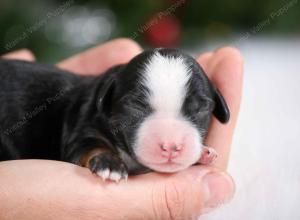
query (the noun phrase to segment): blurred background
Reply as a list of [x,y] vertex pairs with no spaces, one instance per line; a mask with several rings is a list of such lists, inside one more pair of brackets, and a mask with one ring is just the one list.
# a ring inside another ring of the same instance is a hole
[[245,72],[243,96],[240,115],[233,143],[229,171],[235,179],[237,184],[236,196],[230,206],[211,215],[206,219],[254,220],[270,220],[279,219],[300,220],[300,162],[299,158],[300,152],[299,138],[300,132],[300,0],[255,0],[249,1],[227,0],[206,0],[202,1],[196,0],[105,0],[99,1],[67,0],[63,1],[51,0],[29,0],[25,1],[13,0],[0,0],[0,55],[21,48],[28,48],[34,52],[39,62],[54,63],[73,54],[115,38],[126,37],[138,41],[144,48],[157,47],[178,47],[194,55],[226,45],[236,46],[241,52],[245,61]]
[[214,0],[207,1],[189,0],[129,0],[125,1],[119,0],[92,0],[88,1],[78,0],[67,0],[63,1],[53,0],[29,0],[25,1],[13,0],[0,0],[0,54],[23,47],[31,49],[41,62],[55,62],[70,55],[108,40],[119,37],[126,37],[134,39],[146,47],[180,47],[188,50],[197,51],[205,49],[212,43],[231,44],[238,47],[246,41],[268,36],[268,39],[280,37],[291,38],[300,38],[300,5],[297,0],[284,1],[280,0],[255,0],[251,1],[227,0],[222,1]]

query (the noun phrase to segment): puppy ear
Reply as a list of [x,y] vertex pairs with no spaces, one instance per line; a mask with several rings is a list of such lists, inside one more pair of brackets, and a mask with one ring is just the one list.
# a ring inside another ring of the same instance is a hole
[[215,104],[215,106],[213,112],[214,116],[223,124],[228,122],[230,118],[230,112],[227,104],[224,98],[218,89],[213,85],[212,87],[213,89],[213,93]]
[[123,70],[126,66],[125,64],[121,64],[112,67],[106,71],[101,79],[101,82],[97,92],[98,96],[97,97],[97,109],[108,116],[110,116],[112,108],[113,102],[113,96],[116,86],[116,78]]
[[97,104],[97,109],[107,115],[107,116],[110,115],[112,104],[112,97],[115,86],[115,80],[113,77],[109,77],[111,78],[106,79],[100,87],[98,91]]

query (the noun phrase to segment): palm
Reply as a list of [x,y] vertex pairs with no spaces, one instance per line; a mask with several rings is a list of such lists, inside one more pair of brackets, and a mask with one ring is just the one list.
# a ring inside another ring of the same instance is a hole
[[[227,164],[230,146],[239,108],[241,92],[243,64],[239,52],[231,48],[224,48],[214,52],[205,53],[197,59],[210,78],[220,90],[228,103],[231,113],[231,118],[229,124],[221,125],[217,120],[213,120],[206,140],[206,144],[215,148],[219,155],[216,165],[217,168],[200,166],[194,166],[176,174],[167,175],[152,173],[129,178],[128,182],[123,182],[119,184],[106,184],[89,173],[87,169],[70,164],[61,162],[37,160],[0,162],[0,168],[1,178],[0,203],[5,205],[0,207],[0,218],[5,219],[56,219],[59,215],[59,219],[92,219],[96,218],[119,219],[188,219],[213,207],[218,203],[231,197],[233,192],[233,182],[225,172]],[[128,62],[134,56],[140,52],[139,46],[133,42],[125,39],[113,41],[70,58],[58,64],[59,67],[82,74],[97,74],[116,64]],[[30,60],[34,59],[32,54],[22,52],[6,55],[7,58],[18,58]],[[14,210],[5,216],[1,215],[6,210]],[[21,213],[27,213],[27,215],[20,217]],[[50,210],[48,204],[52,204]],[[80,209],[80,214],[76,213]]]

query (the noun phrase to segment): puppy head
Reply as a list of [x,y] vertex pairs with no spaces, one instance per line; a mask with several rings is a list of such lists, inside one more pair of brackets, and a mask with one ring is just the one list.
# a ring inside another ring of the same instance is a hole
[[113,78],[106,86],[102,93],[100,105],[107,116],[112,126],[112,130],[118,138],[122,144],[124,149],[140,163],[145,166],[156,171],[163,172],[175,172],[184,169],[197,162],[200,156],[202,149],[202,142],[208,128],[212,112],[223,124],[229,120],[229,112],[226,103],[221,95],[210,82],[201,68],[195,60],[189,56],[182,53],[177,50],[169,49],[157,49],[150,51],[146,51],[136,57],[125,66]]

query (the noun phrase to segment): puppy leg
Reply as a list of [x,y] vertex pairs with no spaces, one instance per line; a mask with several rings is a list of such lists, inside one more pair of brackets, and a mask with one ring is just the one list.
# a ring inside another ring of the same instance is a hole
[[216,159],[218,155],[216,151],[213,148],[205,146],[202,151],[201,156],[199,160],[199,163],[204,165],[208,165],[214,162]]
[[80,163],[83,166],[89,168],[92,172],[93,173],[101,177],[104,181],[107,180],[118,182],[122,179],[127,179],[128,177],[128,171],[127,167],[120,157],[108,149],[107,149],[96,148],[90,151],[89,151],[81,156]]

